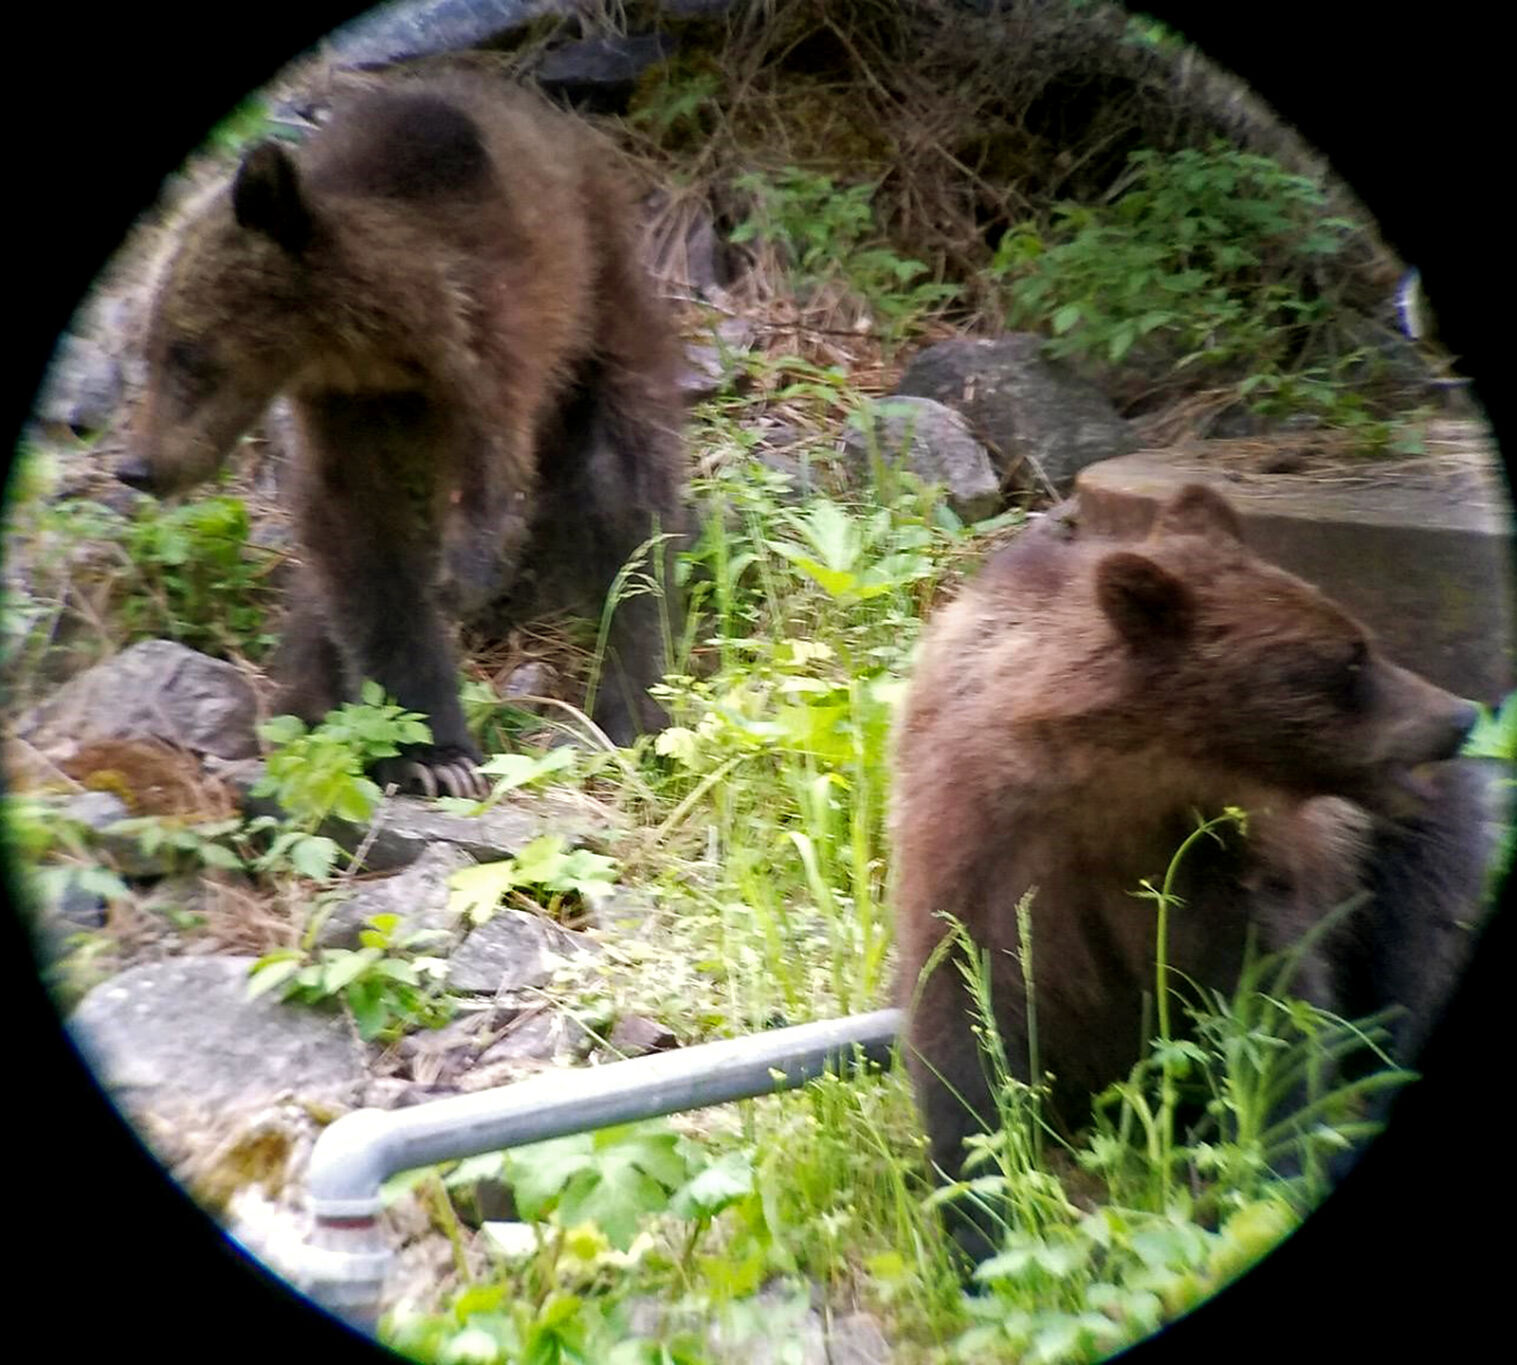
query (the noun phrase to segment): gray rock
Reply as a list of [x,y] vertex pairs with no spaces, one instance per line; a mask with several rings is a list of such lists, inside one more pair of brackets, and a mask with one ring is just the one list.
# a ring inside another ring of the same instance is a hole
[[889,1365],[891,1358],[889,1346],[877,1320],[870,1313],[854,1312],[835,1319],[831,1325],[827,1339],[829,1365]]
[[83,826],[94,833],[98,833],[117,821],[128,818],[129,811],[124,801],[113,793],[104,791],[85,791],[71,798],[63,804],[59,811],[60,816]]
[[[581,0],[398,0],[370,11],[337,30],[325,43],[327,54],[340,65],[363,67],[378,66],[428,55],[487,46],[524,28],[539,17],[556,14],[569,18],[584,12]],[[697,19],[719,14],[730,8],[735,0],[659,0],[655,9],[676,19]]]
[[169,875],[175,868],[175,856],[172,850],[161,848],[150,855],[144,852],[139,839],[134,835],[110,831],[113,824],[130,818],[130,812],[124,801],[112,793],[103,791],[86,791],[70,798],[59,808],[58,816],[76,823],[85,831],[89,845],[105,857],[121,876],[136,879],[147,879]]
[[444,842],[429,846],[413,864],[401,871],[378,880],[361,883],[351,898],[331,909],[313,939],[317,947],[359,948],[360,934],[367,921],[377,914],[399,915],[396,937],[419,930],[439,930],[449,933],[449,940],[439,940],[423,949],[430,954],[445,954],[448,943],[458,941],[456,917],[449,912],[449,877],[461,868],[473,865],[474,860],[457,847]]
[[656,911],[656,902],[645,889],[616,884],[590,908],[589,925],[620,937],[641,937],[647,932],[649,921]]
[[673,41],[662,33],[596,35],[548,51],[533,72],[543,89],[605,113],[625,106],[641,74],[668,57],[674,49]]
[[20,719],[17,732],[40,750],[53,751],[97,740],[150,738],[164,740],[203,754],[238,760],[256,754],[257,699],[252,685],[234,665],[208,657],[172,640],[142,641],[77,676]]
[[325,45],[330,56],[342,65],[359,67],[378,66],[398,61],[482,45],[520,29],[540,16],[570,11],[566,0],[404,0],[374,9],[335,31]]
[[59,927],[65,932],[89,931],[103,928],[107,921],[107,908],[105,900],[99,895],[84,888],[76,880],[70,879],[63,887],[56,901],[50,908],[60,922]]
[[365,865],[374,871],[409,865],[430,845],[439,842],[452,842],[481,863],[510,857],[538,836],[551,833],[560,834],[569,845],[593,844],[613,834],[618,829],[613,815],[600,804],[575,792],[513,792],[478,816],[456,815],[415,797],[397,797],[391,802],[389,815],[366,856]]
[[711,1330],[709,1342],[713,1360],[718,1365],[828,1365],[829,1356],[822,1315],[813,1304],[813,1292],[784,1285],[769,1285],[750,1299],[731,1304]]
[[459,1088],[464,1091],[473,1091],[504,1083],[522,1070],[524,1064],[566,1061],[583,1057],[594,1043],[593,1035],[577,1019],[561,1010],[544,1006],[522,1012],[499,1039],[482,1053],[475,1069],[460,1079]]
[[620,1057],[633,1057],[656,1051],[669,1050],[678,1047],[678,1038],[668,1026],[656,1020],[636,1015],[624,1015],[618,1019],[608,1038],[611,1051]]
[[685,363],[678,380],[680,390],[687,402],[699,402],[738,385],[742,375],[736,360],[749,350],[753,341],[753,328],[744,318],[726,317],[709,330],[710,341],[689,343],[685,348]]
[[122,396],[124,384],[121,363],[95,341],[65,333],[55,353],[37,404],[36,417],[46,425],[66,427],[77,435],[103,430],[109,425]]
[[[830,1365],[836,1358],[830,1352],[837,1338],[826,1333],[817,1287],[798,1287],[793,1284],[772,1283],[751,1297],[725,1303],[706,1326],[706,1348],[713,1365]],[[687,1311],[682,1312],[650,1299],[633,1299],[628,1306],[629,1329],[638,1335],[655,1336],[674,1330],[700,1330],[702,1323]],[[867,1354],[841,1357],[851,1365],[873,1365]]]
[[645,221],[657,224],[660,230],[648,240],[647,263],[651,274],[679,292],[699,295],[714,301],[720,298],[732,277],[732,259],[707,203],[682,200],[677,208],[671,208],[671,196],[666,190],[655,190],[644,198],[641,207]]
[[513,699],[529,696],[552,696],[556,680],[555,670],[543,660],[530,660],[512,671],[502,689],[503,698]]
[[1000,482],[985,446],[974,437],[961,413],[930,398],[899,396],[869,404],[851,420],[844,436],[844,453],[861,476],[870,476],[876,459],[888,466],[903,465],[928,483],[944,485],[946,502],[963,521],[973,523],[995,514],[1001,503]]
[[486,923],[470,931],[463,944],[451,956],[448,983],[451,989],[468,992],[493,993],[538,987],[548,983],[561,959],[581,956],[590,951],[588,942],[541,916],[513,909],[500,909]]
[[898,385],[898,393],[935,399],[961,412],[975,433],[986,441],[1004,479],[1022,488],[1067,492],[1079,470],[1096,461],[1132,451],[1136,444],[1134,434],[1096,386],[1043,356],[1040,337],[1013,333],[992,340],[952,339],[929,347],[914,357]]
[[68,1020],[69,1029],[104,1087],[134,1113],[165,1117],[181,1109],[208,1110],[258,1106],[288,1091],[313,1101],[350,1103],[363,1079],[363,1052],[342,1014],[282,1004],[273,992],[248,999],[249,956],[209,956],[171,959],[133,967],[90,991]]
[[[619,818],[593,798],[568,790],[510,792],[480,815],[456,814],[421,797],[395,796],[385,802],[376,816],[378,831],[369,843],[362,866],[369,871],[391,871],[412,865],[435,843],[450,843],[480,863],[509,858],[534,839],[545,834],[560,834],[569,845],[597,847],[620,831]],[[274,799],[249,795],[264,772],[262,763],[242,763],[224,774],[237,789],[248,814],[281,814]],[[369,828],[333,819],[320,831],[352,852],[369,839]]]

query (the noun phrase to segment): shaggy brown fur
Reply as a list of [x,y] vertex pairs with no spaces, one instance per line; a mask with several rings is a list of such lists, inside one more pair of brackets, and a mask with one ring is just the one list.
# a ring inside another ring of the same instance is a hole
[[[1454,756],[1475,718],[1474,708],[1380,657],[1364,629],[1313,588],[1250,554],[1226,503],[1195,485],[1167,506],[1149,539],[1133,546],[1039,535],[1001,554],[928,629],[898,735],[893,813],[903,997],[908,1004],[951,914],[991,957],[995,1014],[1011,1067],[1028,1080],[1027,1017],[1014,907],[1029,889],[1040,1065],[1052,1074],[1053,1111],[1072,1127],[1087,1117],[1090,1096],[1126,1074],[1142,1052],[1142,995],[1154,987],[1153,904],[1133,896],[1145,878],[1158,882],[1196,818],[1234,804],[1249,812],[1248,836],[1194,847],[1177,888],[1185,906],[1170,918],[1169,962],[1194,983],[1228,990],[1235,985],[1250,925],[1263,951],[1279,950],[1365,886],[1376,895],[1339,936],[1308,956],[1292,988],[1318,1003],[1358,1013],[1399,1002],[1418,1012],[1400,1041],[1411,1048],[1458,966],[1482,880],[1478,803],[1450,763],[1418,782],[1410,768]],[[965,1136],[995,1117],[958,970],[950,960],[922,980],[910,1020],[908,1057],[939,1170],[959,1173]],[[973,1226],[955,1231],[975,1256],[988,1246]]]
[[[146,347],[151,376],[126,482],[160,493],[180,490],[211,476],[276,394],[290,395],[301,440],[290,499],[309,582],[287,625],[281,662],[287,708],[313,721],[370,677],[430,720],[435,742],[389,770],[413,787],[471,785],[475,751],[460,709],[449,620],[568,607],[598,617],[615,572],[650,535],[680,530],[682,466],[672,334],[634,256],[634,206],[606,148],[578,121],[483,78],[457,75],[361,95],[294,157],[272,142],[250,150],[230,186],[184,231],[157,295]],[[622,603],[612,620],[611,662],[595,717],[618,743],[662,721],[646,690],[663,670],[658,602],[646,595]]]

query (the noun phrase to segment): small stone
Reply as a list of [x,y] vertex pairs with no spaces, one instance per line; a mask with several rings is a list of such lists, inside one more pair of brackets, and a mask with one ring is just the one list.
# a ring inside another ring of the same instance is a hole
[[1013,332],[994,339],[952,339],[928,347],[911,359],[896,392],[935,399],[959,411],[988,446],[1002,478],[1022,488],[1066,494],[1079,470],[1098,460],[1129,453],[1136,445],[1135,435],[1098,387],[1044,356],[1041,337]]
[[617,1020],[608,1040],[612,1051],[620,1056],[629,1057],[676,1048],[679,1044],[676,1034],[665,1025],[655,1020],[635,1015],[624,1015]]
[[964,418],[950,407],[931,399],[899,396],[868,405],[844,434],[844,453],[862,474],[872,474],[875,460],[889,467],[903,464],[928,483],[943,485],[948,506],[965,522],[973,523],[994,515],[1001,505],[1000,481],[984,445],[973,436]]
[[453,990],[493,994],[539,987],[549,983],[556,968],[565,960],[590,952],[588,942],[541,916],[513,909],[500,909],[486,923],[472,930],[450,959],[449,985]]

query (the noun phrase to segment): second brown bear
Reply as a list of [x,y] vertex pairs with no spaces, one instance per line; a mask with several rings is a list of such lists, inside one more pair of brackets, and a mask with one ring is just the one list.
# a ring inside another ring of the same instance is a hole
[[[616,573],[645,541],[682,530],[682,455],[673,334],[635,256],[635,208],[609,152],[585,126],[524,93],[463,74],[385,88],[353,99],[297,155],[266,142],[246,154],[232,182],[185,228],[157,290],[147,341],[149,380],[132,458],[117,472],[129,484],[161,494],[207,479],[276,395],[288,394],[299,434],[291,506],[307,579],[287,620],[280,658],[285,707],[313,723],[372,677],[403,705],[428,716],[434,743],[408,752],[379,774],[413,790],[474,790],[478,752],[463,724],[451,624],[488,615],[493,624],[560,607],[599,617]],[[660,551],[666,595],[636,594],[616,606],[595,720],[622,745],[663,719],[647,688],[661,676],[671,579],[667,541]]]
[[[1155,907],[1135,894],[1145,879],[1157,884],[1197,818],[1236,805],[1248,813],[1247,835],[1200,841],[1183,864],[1167,942],[1174,980],[1231,992],[1251,930],[1265,953],[1287,948],[1337,906],[1360,895],[1362,904],[1301,963],[1292,992],[1351,1018],[1399,1004],[1398,1051],[1413,1055],[1467,954],[1482,895],[1487,841],[1477,780],[1453,758],[1477,716],[1474,707],[1382,658],[1365,629],[1315,589],[1248,552],[1228,504],[1198,484],[1164,507],[1148,540],[1127,544],[1029,533],[1000,555],[928,628],[898,731],[893,816],[903,1000],[911,1006],[907,1055],[938,1171],[953,1180],[962,1170],[965,1137],[997,1120],[967,991],[952,959],[922,975],[955,918],[989,960],[995,1021],[1013,1074],[1029,1081],[1030,1011],[1034,1003],[1040,1071],[1052,1073],[1051,1110],[1070,1128],[1085,1121],[1092,1095],[1125,1076],[1145,1050],[1143,994],[1154,991]],[[993,1247],[993,1228],[971,1213],[954,1226],[961,1243],[978,1260]],[[1025,991],[1016,906],[1029,892],[1034,1002]]]

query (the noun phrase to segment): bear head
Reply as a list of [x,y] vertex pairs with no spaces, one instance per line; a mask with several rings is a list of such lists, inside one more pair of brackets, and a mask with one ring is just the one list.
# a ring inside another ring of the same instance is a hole
[[166,264],[149,322],[145,350],[149,382],[132,432],[131,454],[117,469],[117,477],[134,487],[161,495],[186,489],[213,476],[242,436],[294,372],[302,356],[313,303],[312,248],[322,233],[291,158],[276,144],[263,143],[245,156],[229,189],[218,194],[185,232]]
[[1302,795],[1339,795],[1394,814],[1425,793],[1414,768],[1454,757],[1477,719],[1476,707],[1384,658],[1368,630],[1309,584],[1259,559],[1244,547],[1237,518],[1222,498],[1203,485],[1190,485],[1162,509],[1147,541],[1103,554],[1094,567],[1095,598],[1114,639],[1124,694],[1137,700],[1167,737],[1199,766],[1249,774]]

